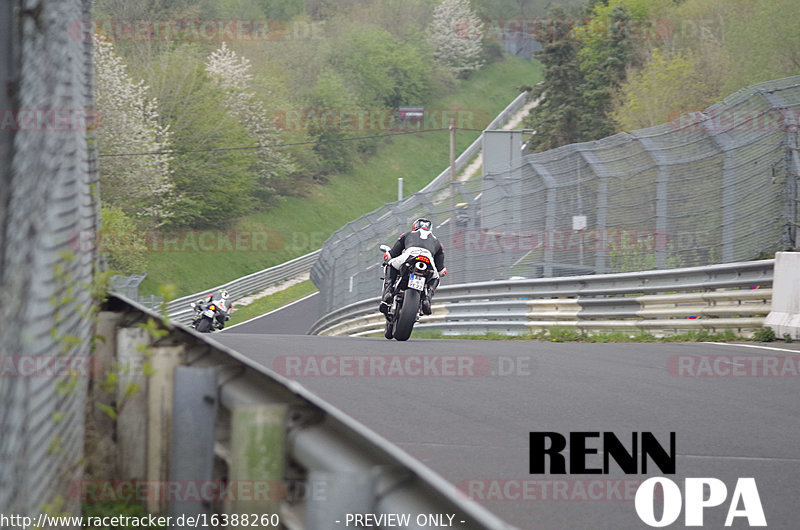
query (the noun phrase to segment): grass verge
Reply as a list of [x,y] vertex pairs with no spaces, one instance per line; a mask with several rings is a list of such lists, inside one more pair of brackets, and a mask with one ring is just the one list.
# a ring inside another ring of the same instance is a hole
[[720,333],[712,333],[704,330],[673,334],[662,337],[657,337],[644,331],[632,332],[625,332],[621,331],[604,333],[587,334],[575,329],[555,327],[541,332],[518,335],[506,335],[495,333],[459,335],[446,335],[440,332],[425,330],[414,331],[411,337],[425,339],[456,339],[479,340],[506,340],[529,341],[563,342],[606,343],[657,342],[724,342],[745,340],[750,342],[752,339],[736,335],[731,329]]
[[260,298],[249,304],[240,308],[234,303],[234,311],[227,325],[233,325],[264,314],[316,292],[316,288],[310,280],[306,280],[276,293]]

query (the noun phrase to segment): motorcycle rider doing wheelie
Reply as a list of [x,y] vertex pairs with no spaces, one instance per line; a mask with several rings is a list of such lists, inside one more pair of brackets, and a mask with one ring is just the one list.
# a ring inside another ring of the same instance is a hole
[[384,261],[388,261],[389,265],[384,285],[383,295],[379,308],[380,312],[386,314],[389,310],[394,293],[394,288],[400,268],[409,256],[421,249],[427,250],[433,256],[435,273],[435,278],[423,294],[421,304],[424,315],[431,315],[431,302],[434,292],[440,281],[440,277],[446,274],[448,270],[444,266],[444,253],[443,246],[436,236],[432,233],[432,222],[424,218],[419,218],[413,222],[411,232],[401,234],[392,248],[384,254]]

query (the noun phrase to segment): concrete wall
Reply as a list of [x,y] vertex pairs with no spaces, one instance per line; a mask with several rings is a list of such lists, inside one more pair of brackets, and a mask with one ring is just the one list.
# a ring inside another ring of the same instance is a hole
[[800,339],[800,252],[777,252],[775,260],[772,306],[771,311],[766,318],[764,325],[773,329],[777,337],[781,338],[788,334],[793,339]]

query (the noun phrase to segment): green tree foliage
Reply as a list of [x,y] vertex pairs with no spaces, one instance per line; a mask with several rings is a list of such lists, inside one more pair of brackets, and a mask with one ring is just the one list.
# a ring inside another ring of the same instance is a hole
[[[143,81],[134,81],[128,72],[127,66],[115,52],[113,44],[104,38],[95,38],[94,43],[94,83],[96,105],[99,117],[96,129],[100,155],[106,155],[99,164],[102,199],[110,206],[116,207],[133,217],[158,225],[172,215],[173,188],[169,180],[171,158],[163,152],[170,147],[169,128],[160,124],[155,100],[147,97],[148,88]],[[147,157],[115,155],[140,152],[160,153]]]
[[549,18],[547,41],[542,52],[537,56],[546,66],[545,82],[533,92],[536,97],[543,96],[542,104],[533,111],[527,124],[538,131],[529,144],[537,150],[548,149],[573,142],[598,139],[612,134],[618,130],[615,113],[620,88],[627,79],[628,72],[638,66],[649,42],[656,30],[652,14],[658,11],[651,0],[588,0],[582,7],[583,17],[568,17],[563,10],[554,10]]
[[546,17],[550,15],[550,10],[554,5],[568,10],[579,7],[585,3],[585,0],[560,0],[556,3],[551,0],[472,0],[472,5],[479,17],[498,19],[512,17]]
[[125,275],[140,274],[144,271],[146,262],[145,258],[146,248],[145,238],[141,233],[134,219],[126,215],[121,208],[106,205],[101,208],[102,228],[100,234],[98,245],[110,269],[117,273]]
[[765,0],[745,2],[738,0],[727,10],[730,20],[724,30],[724,46],[727,65],[723,91],[729,93],[748,85],[767,80],[800,73],[800,19],[797,2],[792,0]]
[[[319,76],[316,86],[309,96],[309,114],[306,119],[309,135],[316,140],[313,149],[321,157],[321,168],[324,174],[347,172],[358,157],[359,143],[354,141],[342,141],[348,137],[352,137],[356,133],[361,135],[365,134],[354,121],[350,127],[341,119],[347,116],[354,116],[361,112],[354,95],[350,93],[341,77],[332,71],[326,70]],[[331,109],[331,120],[325,118],[326,109]]]
[[209,55],[206,65],[206,70],[211,76],[216,86],[225,93],[225,105],[232,114],[258,142],[259,148],[256,152],[258,164],[251,169],[256,178],[252,196],[265,206],[269,205],[274,195],[274,184],[284,179],[296,169],[282,149],[282,142],[274,125],[271,120],[263,102],[258,99],[253,91],[253,78],[250,61],[238,55],[224,43],[221,47]]
[[483,24],[471,9],[468,0],[445,0],[435,9],[429,31],[429,38],[434,51],[434,59],[457,75],[464,77],[470,72],[479,68],[483,64],[481,42],[482,38]]
[[[657,0],[588,0],[584,6],[585,23],[574,26],[567,37],[551,33],[538,57],[545,66],[545,81],[534,93],[543,97],[542,104],[533,112],[526,125],[538,131],[530,144],[537,150],[547,149],[575,141],[597,139],[620,131],[652,126],[705,107],[737,90],[753,83],[800,73],[800,19],[789,15],[797,6],[790,0],[686,0],[679,2],[665,2]],[[549,18],[552,28],[566,15],[563,11],[553,11]]]
[[288,21],[300,14],[304,13],[304,4],[303,0],[254,0],[259,6],[268,18],[284,21]]
[[613,97],[626,77],[627,71],[634,58],[634,45],[631,39],[632,15],[625,5],[608,6],[601,3],[594,7],[592,18],[583,26],[577,29],[575,37],[583,43],[578,53],[580,68],[584,75],[584,83],[581,89],[586,101],[586,107],[581,116],[581,135],[585,138],[601,138],[615,133],[615,124],[611,115],[613,108]]
[[664,54],[657,48],[652,51],[651,58],[641,70],[635,71],[621,88],[613,115],[620,127],[625,130],[639,129],[656,125],[674,119],[679,116],[709,105],[717,100],[714,89],[709,87],[698,66],[696,59],[681,53]]
[[255,147],[257,140],[228,109],[225,92],[211,82],[202,62],[197,60],[198,49],[185,45],[160,57],[154,75],[152,86],[159,99],[163,119],[170,124],[174,154],[174,167],[173,182],[180,195],[172,224],[188,226],[212,226],[222,221],[249,213],[255,205],[254,194],[258,176],[251,170],[259,164],[256,149],[239,149],[243,147]]
[[428,76],[431,68],[430,64],[417,47],[410,43],[400,41],[387,31],[379,28],[355,28],[343,34],[334,44],[331,61],[342,77],[346,79],[362,105],[395,108],[400,105],[417,104],[424,102],[428,96],[430,85]]
[[620,129],[626,130],[654,125],[688,112],[704,108],[733,92],[751,84],[800,73],[800,19],[793,15],[797,9],[796,1],[788,0],[687,0],[674,3],[659,3],[654,0],[636,0],[650,11],[652,17],[659,17],[665,29],[672,29],[657,40],[637,43],[637,52],[645,58],[628,76],[616,95],[613,113]]
[[[541,102],[529,115],[524,125],[536,131],[529,142],[529,147],[536,151],[542,151],[581,140],[581,128],[582,114],[587,106],[585,96],[581,91],[585,78],[580,68],[579,52],[581,43],[572,37],[563,24],[549,24],[545,42],[542,51],[536,54],[536,58],[544,65],[544,81],[533,90],[532,98],[541,98]],[[551,18],[563,21],[567,18],[563,10],[554,9],[551,13]]]
[[[324,182],[349,169],[376,150],[382,139],[352,139],[391,132],[393,114],[400,105],[421,105],[459,83],[448,69],[436,62],[426,34],[439,0],[96,0],[92,13],[109,29],[110,36],[134,78],[143,78],[142,95],[153,100],[152,110],[158,113],[157,123],[170,139],[160,150],[169,151],[169,169],[161,172],[179,200],[169,202],[172,225],[189,226],[213,225],[276,203],[279,196],[308,194],[316,182]],[[211,21],[259,21],[272,20],[271,30],[284,28],[263,39],[238,39],[227,47],[235,50],[246,84],[225,84],[232,76],[204,70],[209,57],[223,42],[194,33],[171,34],[172,38],[134,39],[114,34],[114,22],[155,21],[177,24]],[[367,116],[367,125],[349,123],[340,128],[318,119],[324,109]],[[499,47],[476,47],[485,60],[499,60]],[[301,112],[301,128],[281,127],[281,119]],[[118,151],[153,152],[129,141],[127,146],[123,137]],[[146,210],[130,200],[119,205],[141,212]],[[517,1],[523,16],[534,0]],[[146,162],[146,155],[124,166],[132,169]],[[238,149],[268,144],[276,149]]]

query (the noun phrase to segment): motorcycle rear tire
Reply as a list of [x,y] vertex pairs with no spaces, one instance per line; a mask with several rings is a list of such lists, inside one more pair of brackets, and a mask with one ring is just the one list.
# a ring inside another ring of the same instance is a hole
[[196,329],[196,331],[203,333],[210,332],[211,330],[211,321],[207,318],[201,318],[201,319],[198,323]]
[[407,289],[404,294],[401,308],[394,327],[394,338],[399,341],[404,341],[408,339],[412,333],[419,309],[420,297],[420,292],[413,289]]

